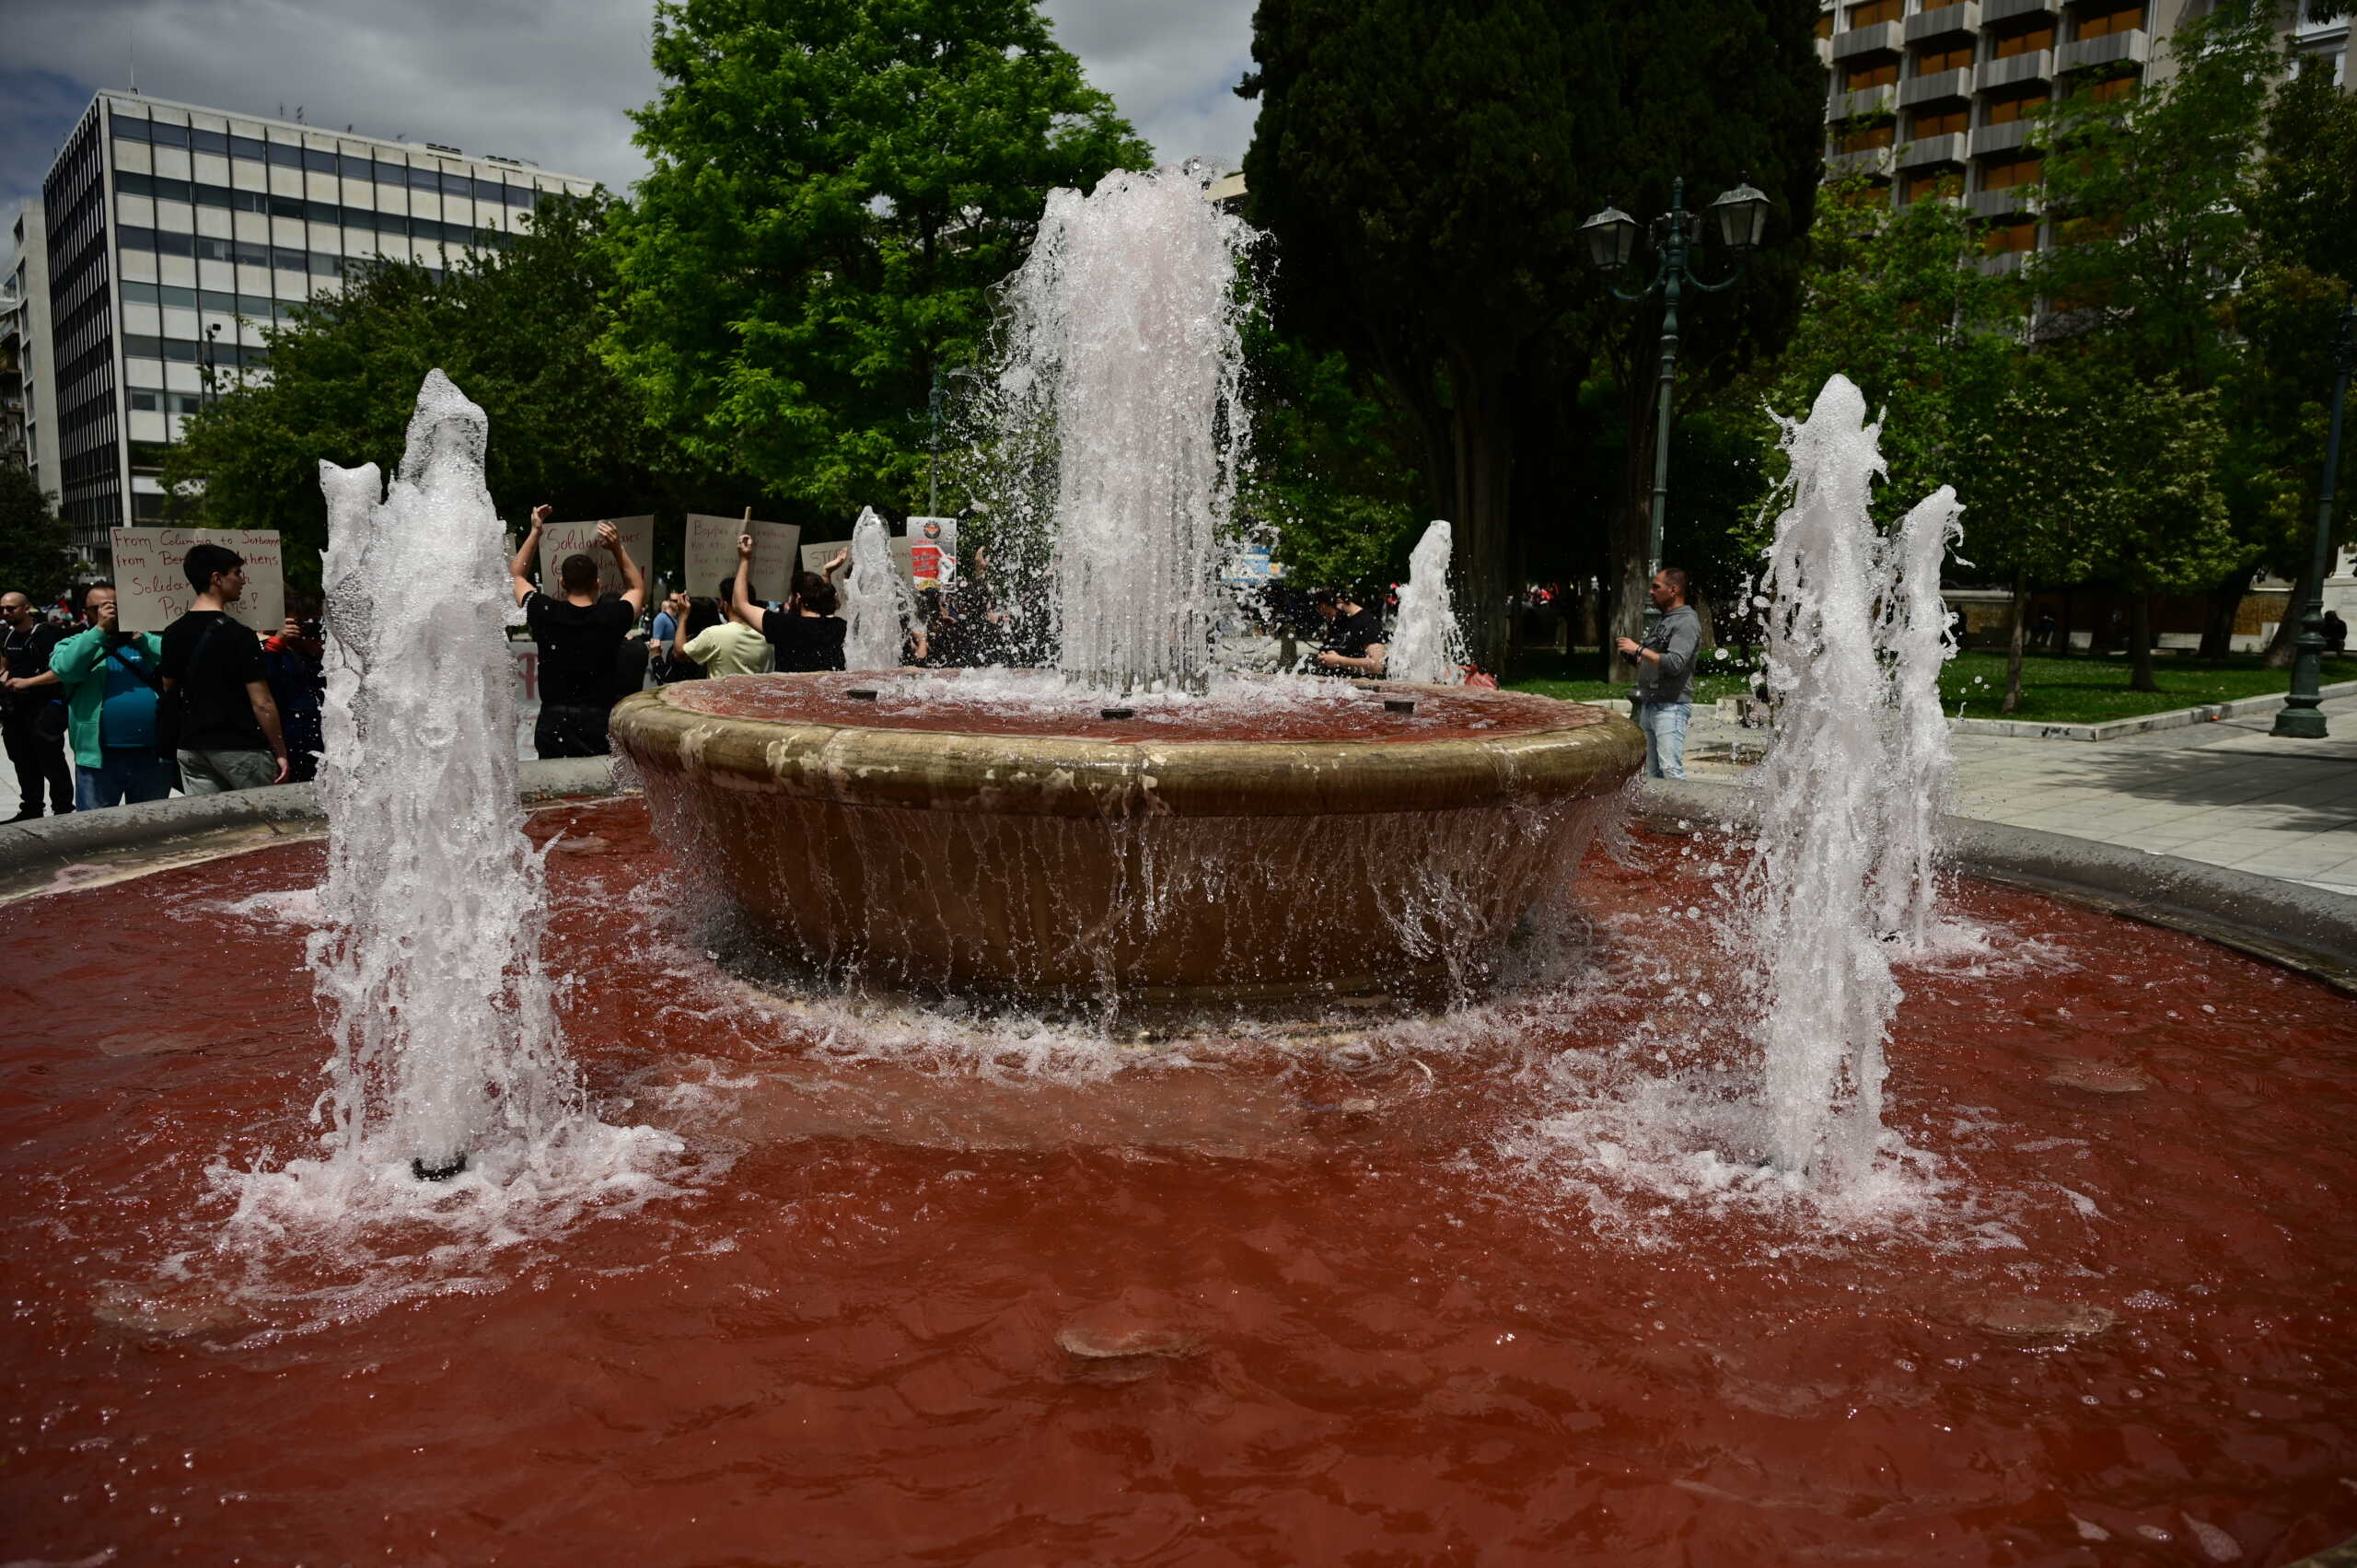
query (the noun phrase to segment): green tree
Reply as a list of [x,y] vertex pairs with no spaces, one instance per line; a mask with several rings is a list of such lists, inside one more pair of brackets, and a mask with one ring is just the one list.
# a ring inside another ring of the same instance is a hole
[[981,356],[993,320],[992,290],[1021,262],[1051,188],[1088,188],[1111,168],[1148,167],[1152,156],[1052,36],[1032,0],[679,0],[657,7],[653,60],[665,86],[635,118],[652,168],[611,229],[619,282],[606,353],[651,414],[701,463],[757,475],[770,490],[841,521],[861,505],[902,512],[925,493],[925,403],[935,373]]
[[28,468],[14,458],[0,459],[0,592],[22,591],[37,605],[52,600],[68,586],[77,562],[70,547],[71,530]]
[[[1805,225],[1817,187],[1824,78],[1809,37],[1816,7],[1790,0],[1260,0],[1254,20],[1256,69],[1237,88],[1262,104],[1246,166],[1252,219],[1274,236],[1282,260],[1274,285],[1279,326],[1385,382],[1416,429],[1431,512],[1455,523],[1458,575],[1479,657],[1493,664],[1502,654],[1516,512],[1559,528],[1572,476],[1534,459],[1572,449],[1562,437],[1600,344],[1636,342],[1658,313],[1613,303],[1580,261],[1578,225],[1611,199],[1643,213],[1666,206],[1672,177],[1682,169],[1728,184],[1743,169],[1781,200],[1782,221]],[[1689,366],[1701,374],[1790,328],[1796,291],[1793,260],[1770,254],[1754,266],[1744,287],[1689,311]]]
[[1244,516],[1273,533],[1273,558],[1285,565],[1289,581],[1310,587],[1393,582],[1403,576],[1409,553],[1428,518],[1421,516],[1424,491],[1413,465],[1402,462],[1398,452],[1407,444],[1396,411],[1380,389],[1362,386],[1341,353],[1317,354],[1272,331],[1264,316],[1248,319],[1245,331],[1253,421],[1252,468],[1240,500]]
[[193,418],[168,455],[165,475],[187,513],[204,525],[275,528],[285,537],[290,578],[313,587],[326,524],[317,463],[397,465],[419,384],[437,366],[491,418],[486,482],[502,514],[517,519],[541,500],[575,517],[666,510],[699,494],[714,506],[745,505],[737,489],[689,472],[649,425],[640,402],[598,355],[602,300],[612,276],[597,237],[608,203],[543,198],[530,226],[505,250],[478,252],[439,278],[413,263],[371,263],[337,294],[318,296],[268,334],[270,378],[230,389]]

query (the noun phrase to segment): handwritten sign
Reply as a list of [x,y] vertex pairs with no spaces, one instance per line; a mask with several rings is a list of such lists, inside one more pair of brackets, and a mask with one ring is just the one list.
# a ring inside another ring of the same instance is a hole
[[787,597],[801,529],[797,525],[697,514],[687,514],[684,537],[685,590],[691,597],[710,596],[720,580],[734,577],[737,565],[737,540],[741,533],[749,532],[755,540],[748,589],[755,600],[782,601]]
[[542,591],[554,595],[560,592],[558,573],[561,563],[573,553],[587,554],[598,563],[599,575],[597,593],[618,593],[627,587],[611,553],[597,544],[597,530],[601,521],[614,523],[633,561],[651,583],[654,542],[654,517],[644,516],[550,523],[542,531],[539,567]]
[[265,635],[277,633],[284,616],[284,555],[277,530],[140,527],[111,529],[111,549],[121,628],[133,633],[162,632],[189,610],[196,595],[181,570],[190,549],[202,542],[222,545],[244,558],[246,581],[242,597],[228,607],[234,619]]
[[800,545],[800,569],[815,574],[822,574],[828,564],[838,552],[848,552],[851,541],[844,540]]
[[908,536],[911,545],[910,567],[914,587],[920,590],[945,587],[955,578],[957,569],[958,525],[957,518],[911,516],[908,522]]

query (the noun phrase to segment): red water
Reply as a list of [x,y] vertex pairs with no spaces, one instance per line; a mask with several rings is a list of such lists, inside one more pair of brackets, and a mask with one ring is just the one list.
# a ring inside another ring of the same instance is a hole
[[[1049,1086],[870,1060],[720,983],[642,915],[681,886],[633,803],[541,813],[535,835],[569,828],[575,851],[552,856],[553,965],[578,976],[565,1020],[609,1116],[660,1116],[735,1162],[691,1193],[481,1260],[477,1288],[320,1314],[296,1300],[307,1265],[250,1297],[230,1295],[204,1165],[301,1150],[322,1051],[296,930],[222,912],[222,900],[307,883],[321,856],[298,845],[14,906],[1,946],[12,1024],[0,1074],[7,1272],[0,1562],[487,1563],[2281,1563],[2357,1531],[2351,1118],[2357,1003],[2190,938],[1981,886],[1960,900],[2018,958],[1997,976],[1916,971],[1894,1033],[1890,1121],[1955,1184],[1909,1217],[1841,1235],[1800,1213],[1663,1202],[1609,1222],[1581,1150],[1514,1156],[1562,1096],[1540,1069],[1566,1042],[1633,1055],[1650,1017],[1711,1018],[1697,992],[1716,982],[1681,844],[1641,840],[1636,869],[1593,858],[1581,894],[1598,917],[1596,1003],[1558,1038],[1543,1027],[1452,1051],[1446,1031],[1373,1052],[1240,1053]],[[663,1111],[661,1086],[714,1075],[735,1084]],[[432,1237],[369,1238],[381,1259]]]
[[[1604,721],[1603,711],[1530,694],[1492,691],[1415,692],[1411,714],[1390,712],[1376,693],[1350,702],[1351,687],[1310,685],[1316,700],[1297,703],[1206,701],[1164,705],[1154,698],[1136,700],[1127,719],[1102,716],[1123,701],[1087,695],[1043,679],[1032,700],[957,701],[957,683],[964,672],[949,668],[910,679],[866,672],[810,677],[738,676],[666,688],[668,699],[678,706],[715,716],[894,729],[997,735],[1057,736],[1117,742],[1265,740],[1288,742],[1457,740],[1581,727]],[[994,692],[1004,692],[1004,672],[993,672]],[[853,690],[875,692],[874,699],[853,698]]]

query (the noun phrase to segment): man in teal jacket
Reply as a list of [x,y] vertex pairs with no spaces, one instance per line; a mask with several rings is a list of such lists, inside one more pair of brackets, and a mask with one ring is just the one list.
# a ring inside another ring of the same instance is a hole
[[164,799],[179,783],[177,764],[156,754],[154,730],[162,640],[156,633],[132,634],[118,629],[115,588],[100,582],[85,590],[84,608],[92,628],[57,645],[48,672],[35,683],[57,682],[68,694],[69,733],[76,768],[76,808],[89,809]]

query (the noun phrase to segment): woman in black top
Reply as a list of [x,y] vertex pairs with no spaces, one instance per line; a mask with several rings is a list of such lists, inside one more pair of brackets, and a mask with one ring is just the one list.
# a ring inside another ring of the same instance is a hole
[[753,540],[749,534],[738,539],[738,569],[727,604],[731,615],[760,632],[775,648],[774,668],[782,673],[844,669],[845,624],[835,613],[838,597],[830,580],[833,573],[848,563],[848,548],[839,552],[823,575],[797,571],[793,580],[793,592],[784,610],[768,610],[750,598],[749,582]]

